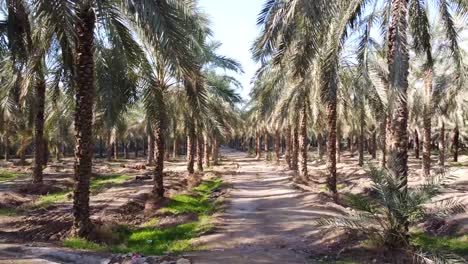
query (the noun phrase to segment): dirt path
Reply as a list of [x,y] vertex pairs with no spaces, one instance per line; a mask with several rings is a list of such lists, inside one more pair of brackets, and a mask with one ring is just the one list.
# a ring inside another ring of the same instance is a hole
[[200,239],[201,244],[206,246],[207,250],[190,254],[195,263],[234,263],[312,263],[310,249],[317,232],[313,226],[312,220],[320,215],[324,215],[331,208],[329,203],[318,206],[318,195],[306,194],[293,188],[290,182],[290,177],[277,165],[263,161],[258,161],[252,158],[247,158],[245,153],[224,151],[228,160],[238,164],[237,172],[225,177],[225,181],[232,183],[232,189],[229,195],[229,205],[222,217],[219,227],[214,234],[208,235]]

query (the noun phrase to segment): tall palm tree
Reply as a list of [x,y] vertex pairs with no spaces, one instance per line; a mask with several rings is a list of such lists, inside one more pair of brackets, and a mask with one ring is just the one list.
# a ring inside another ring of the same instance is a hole
[[91,235],[92,227],[89,217],[89,179],[92,168],[93,142],[92,128],[93,108],[95,100],[95,82],[94,51],[96,20],[95,8],[99,8],[99,16],[115,18],[119,13],[123,13],[133,23],[140,28],[144,35],[154,44],[159,43],[159,48],[175,58],[184,70],[189,71],[193,66],[191,54],[186,52],[190,37],[184,33],[183,26],[191,23],[191,12],[185,5],[185,1],[132,1],[126,0],[101,3],[95,0],[86,0],[77,2],[56,0],[52,1],[39,0],[35,2],[36,13],[45,19],[44,27],[55,32],[63,40],[73,40],[66,42],[72,44],[74,57],[69,61],[73,66],[74,70],[76,107],[75,120],[76,139],[75,164],[74,215],[74,233],[82,238]]

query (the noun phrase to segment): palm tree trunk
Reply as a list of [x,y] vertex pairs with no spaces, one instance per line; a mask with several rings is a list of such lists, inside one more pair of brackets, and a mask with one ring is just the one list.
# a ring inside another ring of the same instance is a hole
[[203,138],[202,136],[198,136],[197,141],[197,169],[199,172],[203,172],[203,147],[204,143],[203,142]]
[[387,138],[387,117],[385,116],[383,116],[380,122],[380,139],[379,144],[380,142],[381,157],[380,162],[381,168],[385,168],[386,166],[386,162],[387,156],[386,158],[387,150],[386,142]]
[[292,148],[291,169],[297,171],[298,169],[299,148],[299,137],[298,120],[297,120],[293,129],[292,138]]
[[300,175],[302,179],[302,180],[307,181],[307,164],[308,148],[307,127],[307,105],[308,104],[304,103],[303,104],[300,115],[299,141],[300,157],[301,155],[300,162]]
[[128,143],[124,141],[122,141],[124,155],[124,159],[129,159],[128,147]]
[[106,157],[107,161],[111,161],[112,159],[112,148],[113,144],[112,143],[112,139],[110,129],[107,133],[106,138],[107,136],[106,140],[107,144],[106,145]]
[[322,135],[323,134],[319,133],[317,135],[317,155],[321,161],[322,158],[323,148],[322,144],[323,142],[323,140]]
[[339,124],[337,124],[337,128],[336,145],[337,159],[337,163],[340,163],[341,161],[341,129],[341,125]]
[[265,131],[264,143],[265,157],[266,160],[269,160],[269,136],[268,131]]
[[364,133],[365,120],[364,122],[365,114],[364,107],[363,104],[360,108],[359,127],[358,149],[358,165],[361,167],[363,167],[364,163],[364,142],[365,138]]
[[289,169],[292,169],[292,164],[291,160],[292,152],[292,138],[291,134],[292,132],[291,128],[291,125],[288,124],[285,132],[286,136],[285,143],[286,152],[285,153],[285,159]]
[[173,146],[172,155],[174,160],[177,159],[178,154],[178,150],[179,146],[178,143],[178,139],[174,134],[173,141]]
[[113,143],[114,153],[114,158],[116,161],[119,157],[118,153],[119,154],[118,140],[116,138]]
[[92,122],[93,118],[93,109],[95,93],[94,70],[94,61],[93,57],[94,45],[94,38],[95,16],[91,3],[89,1],[81,4],[76,14],[79,20],[76,27],[76,35],[77,39],[76,50],[76,80],[75,84],[76,96],[76,103],[75,126],[76,136],[75,159],[75,175],[73,211],[74,220],[73,223],[73,232],[75,236],[87,238],[92,233],[93,227],[89,217],[90,216],[89,205],[89,188],[90,178],[92,171],[93,143],[93,126]]
[[194,172],[194,164],[196,148],[196,141],[195,130],[192,126],[190,129],[189,127],[189,132],[187,138],[187,169],[190,174],[193,174]]
[[[36,94],[36,107],[35,130],[35,164],[33,174],[33,183],[42,183],[43,179],[43,168],[45,159],[44,132],[44,120],[45,100],[46,84],[44,78],[38,76],[38,80],[36,80],[35,88]],[[42,72],[42,69],[38,70]],[[39,73],[41,76],[43,74]]]
[[276,161],[279,165],[280,159],[280,145],[281,143],[280,134],[278,130],[279,129],[275,130],[274,146],[275,150]]
[[102,137],[99,137],[99,158],[103,158],[103,142]]
[[211,151],[208,137],[206,134],[204,137],[204,163],[207,168],[210,167],[210,151]]
[[419,134],[417,129],[415,129],[414,132],[414,144],[415,158],[418,159],[420,158],[420,145]]
[[256,159],[259,160],[262,158],[261,140],[261,137],[259,132],[257,132],[256,135]]
[[213,141],[213,145],[212,143],[213,149],[213,156],[212,154],[213,165],[216,166],[219,164],[219,142],[217,138],[214,138]]
[[460,134],[458,125],[457,123],[454,129],[453,128],[452,146],[453,161],[456,162],[458,162],[459,148],[459,136]]
[[445,164],[445,128],[445,123],[442,121],[441,123],[439,139],[439,164],[440,166],[444,166]]
[[371,155],[373,160],[375,160],[377,156],[377,133],[374,128],[372,135],[372,139],[371,137],[372,147],[372,151]]
[[154,163],[155,140],[155,136],[153,132],[149,132],[148,137],[148,151],[147,164],[149,165],[153,165]]
[[154,132],[155,136],[155,161],[154,176],[153,181],[154,179],[153,190],[153,195],[158,198],[163,198],[165,190],[164,191],[163,178],[164,163],[165,151],[165,144],[164,131],[163,124],[164,120],[160,120],[160,121],[155,123],[159,123],[160,125],[156,124]]
[[9,138],[8,123],[6,127],[7,128],[5,134],[4,139],[4,159],[5,161],[9,161],[10,144]]
[[328,171],[327,180],[327,186],[330,191],[335,197],[337,193],[337,189],[336,185],[337,181],[336,158],[336,133],[337,105],[337,101],[336,96],[332,96],[327,103],[326,109],[327,115],[328,129],[327,152],[327,163],[326,161]]
[[60,150],[61,148],[59,147],[55,147],[55,149],[56,161],[59,162],[61,161],[61,152],[60,154],[61,150]]
[[352,133],[349,137],[350,141],[349,139],[349,143],[350,157],[353,158],[354,156],[354,137]]
[[424,84],[425,88],[426,100],[427,100],[423,107],[423,146],[422,163],[423,175],[427,177],[430,175],[431,163],[431,151],[432,146],[431,141],[432,141],[431,137],[432,121],[432,94],[433,76],[433,72],[432,68],[427,70],[425,74]]
[[147,153],[147,147],[148,141],[146,140],[141,141],[143,142],[143,157],[146,157]]
[[389,29],[388,52],[388,57],[390,88],[391,92],[395,94],[394,108],[390,114],[388,141],[388,150],[389,156],[388,163],[388,167],[392,174],[401,180],[401,189],[406,190],[407,186],[408,164],[408,135],[407,128],[408,114],[407,95],[408,83],[409,61],[407,42],[407,10],[408,0],[392,0],[392,21]]

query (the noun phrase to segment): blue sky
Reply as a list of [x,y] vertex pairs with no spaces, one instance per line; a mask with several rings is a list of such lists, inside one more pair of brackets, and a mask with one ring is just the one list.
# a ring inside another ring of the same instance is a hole
[[251,58],[250,50],[251,45],[259,31],[256,22],[257,16],[265,0],[200,0],[200,6],[209,16],[212,23],[212,29],[214,33],[214,39],[222,42],[223,44],[219,51],[220,54],[234,58],[240,62],[244,68],[245,73],[241,75],[236,76],[243,86],[243,90],[239,92],[247,100],[251,85],[250,82],[257,68],[256,64]]

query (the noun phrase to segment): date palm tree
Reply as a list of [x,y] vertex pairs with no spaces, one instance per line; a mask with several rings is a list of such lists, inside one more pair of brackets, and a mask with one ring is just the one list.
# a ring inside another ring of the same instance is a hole
[[[44,28],[51,30],[65,43],[71,44],[63,50],[69,51],[68,61],[73,67],[73,73],[75,96],[75,125],[76,135],[75,168],[74,208],[74,232],[77,236],[86,237],[92,233],[92,226],[89,216],[89,180],[92,169],[93,143],[93,109],[96,94],[95,83],[95,64],[94,55],[96,22],[100,22],[100,18],[115,18],[121,14],[141,29],[144,35],[154,44],[159,43],[160,50],[176,58],[184,71],[189,72],[194,66],[191,54],[187,52],[187,46],[190,42],[189,35],[185,34],[183,28],[192,22],[192,12],[185,1],[133,1],[127,0],[103,2],[95,0],[73,1],[53,0],[55,1],[36,0],[35,5],[35,13],[44,19]],[[121,22],[120,18],[115,20]]]

